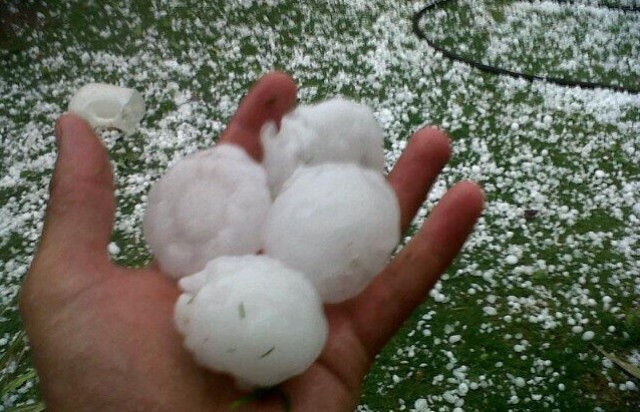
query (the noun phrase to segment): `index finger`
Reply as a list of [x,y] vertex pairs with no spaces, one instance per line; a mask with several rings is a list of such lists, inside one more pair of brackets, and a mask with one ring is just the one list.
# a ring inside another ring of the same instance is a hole
[[293,79],[285,73],[279,72],[272,72],[263,76],[250,90],[242,100],[235,114],[220,139],[221,143],[231,143],[236,144],[244,148],[248,154],[258,161],[262,159],[263,151],[260,140],[260,132],[265,123],[273,121],[279,126],[283,116],[295,106],[297,95],[297,87]]

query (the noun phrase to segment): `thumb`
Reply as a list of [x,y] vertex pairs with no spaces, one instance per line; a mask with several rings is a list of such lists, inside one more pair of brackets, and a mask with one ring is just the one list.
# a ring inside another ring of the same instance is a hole
[[112,271],[104,270],[111,265],[106,248],[110,239],[115,206],[112,173],[107,151],[90,126],[82,119],[73,115],[63,115],[58,121],[56,127],[56,137],[58,145],[58,156],[50,186],[50,194],[41,241],[28,273],[22,285],[19,298],[19,307],[27,331],[33,342],[42,341],[42,333],[48,334],[51,328],[63,321],[66,311],[59,312],[80,292],[97,283]]
[[[90,262],[95,263],[108,261],[107,247],[112,233],[115,205],[113,176],[107,150],[88,123],[74,115],[63,115],[58,121],[56,127],[56,136],[59,152],[50,186],[50,195],[41,242],[36,258],[47,257],[56,260],[62,260],[66,266],[74,262]],[[47,260],[49,265],[55,262]]]

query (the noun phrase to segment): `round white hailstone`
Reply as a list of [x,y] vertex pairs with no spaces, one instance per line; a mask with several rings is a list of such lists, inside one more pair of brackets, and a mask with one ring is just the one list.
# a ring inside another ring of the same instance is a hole
[[208,261],[223,255],[240,255],[257,253],[261,247],[261,233],[271,202],[266,182],[266,176],[263,168],[238,147],[230,144],[221,144],[211,149],[195,153],[179,161],[150,189],[143,228],[145,237],[163,272],[173,278],[178,279],[203,269]]
[[384,168],[383,130],[377,121],[371,109],[364,105],[343,98],[338,97],[313,105],[302,105],[293,114],[310,126],[318,133],[320,140],[315,142],[316,146],[314,148],[319,158],[330,159],[337,155],[366,167],[382,172]]
[[400,214],[398,201],[392,188],[381,174],[355,165],[356,164],[328,164],[298,169],[275,200],[265,224],[264,241],[265,253],[305,273],[317,288],[324,302],[337,303],[353,297],[363,290],[372,278],[384,267],[400,238]]
[[120,247],[114,242],[109,243],[109,244],[107,249],[109,254],[114,256],[119,254],[121,251]]
[[269,124],[262,130],[261,137],[264,149],[263,163],[266,169],[272,194],[277,195],[284,183],[298,167],[316,165],[329,162],[342,163],[354,163],[383,173],[384,166],[383,130],[376,120],[372,111],[364,105],[341,98],[335,98],[313,105],[302,105],[282,118],[280,130],[277,129],[274,123]]
[[445,392],[443,395],[443,399],[448,402],[452,404],[455,404],[458,400],[459,399],[457,395],[456,395],[452,392]]
[[592,331],[587,331],[583,333],[582,338],[583,341],[590,341],[594,339],[595,335],[596,334]]
[[414,408],[418,411],[421,412],[426,410],[428,406],[427,400],[423,398],[420,398],[416,400],[414,404]]
[[487,315],[489,316],[493,316],[497,314],[497,310],[495,307],[487,306],[483,308],[483,312]]
[[505,260],[507,264],[514,265],[518,263],[518,258],[514,255],[508,255]]
[[463,382],[461,382],[458,386],[458,394],[461,396],[465,396],[467,395],[469,391],[469,387],[467,383]]
[[176,305],[175,320],[177,329],[185,337],[184,344],[201,366],[232,375],[240,388],[265,387],[275,385],[305,371],[321,353],[328,335],[328,327],[319,296],[313,286],[304,275],[267,256],[249,255],[220,257],[208,263],[204,270],[181,280],[179,284],[183,292]]

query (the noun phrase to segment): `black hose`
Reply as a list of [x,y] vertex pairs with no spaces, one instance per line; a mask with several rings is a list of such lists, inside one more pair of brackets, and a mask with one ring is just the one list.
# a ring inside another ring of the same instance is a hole
[[[608,84],[567,79],[517,72],[489,65],[460,55],[445,48],[429,38],[420,27],[420,23],[425,14],[448,2],[457,1],[455,0],[439,0],[428,5],[416,13],[413,17],[413,32],[420,38],[424,40],[434,49],[438,51],[448,58],[468,65],[475,68],[489,73],[501,75],[507,75],[516,78],[521,78],[530,81],[541,81],[558,84],[559,85],[577,87],[588,89],[607,89],[634,94],[640,94],[640,89],[619,86]],[[640,8],[631,6],[596,5],[599,7],[622,11],[623,12],[636,13],[640,11]],[[556,0],[556,2],[571,4],[577,4],[571,1],[560,1]]]

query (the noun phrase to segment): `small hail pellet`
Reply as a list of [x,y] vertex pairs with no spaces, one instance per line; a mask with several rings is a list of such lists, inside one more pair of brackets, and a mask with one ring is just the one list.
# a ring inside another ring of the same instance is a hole
[[69,104],[68,111],[84,118],[93,127],[117,128],[127,133],[135,131],[144,115],[145,105],[141,94],[138,90],[100,83],[90,83],[79,89],[72,98]]

